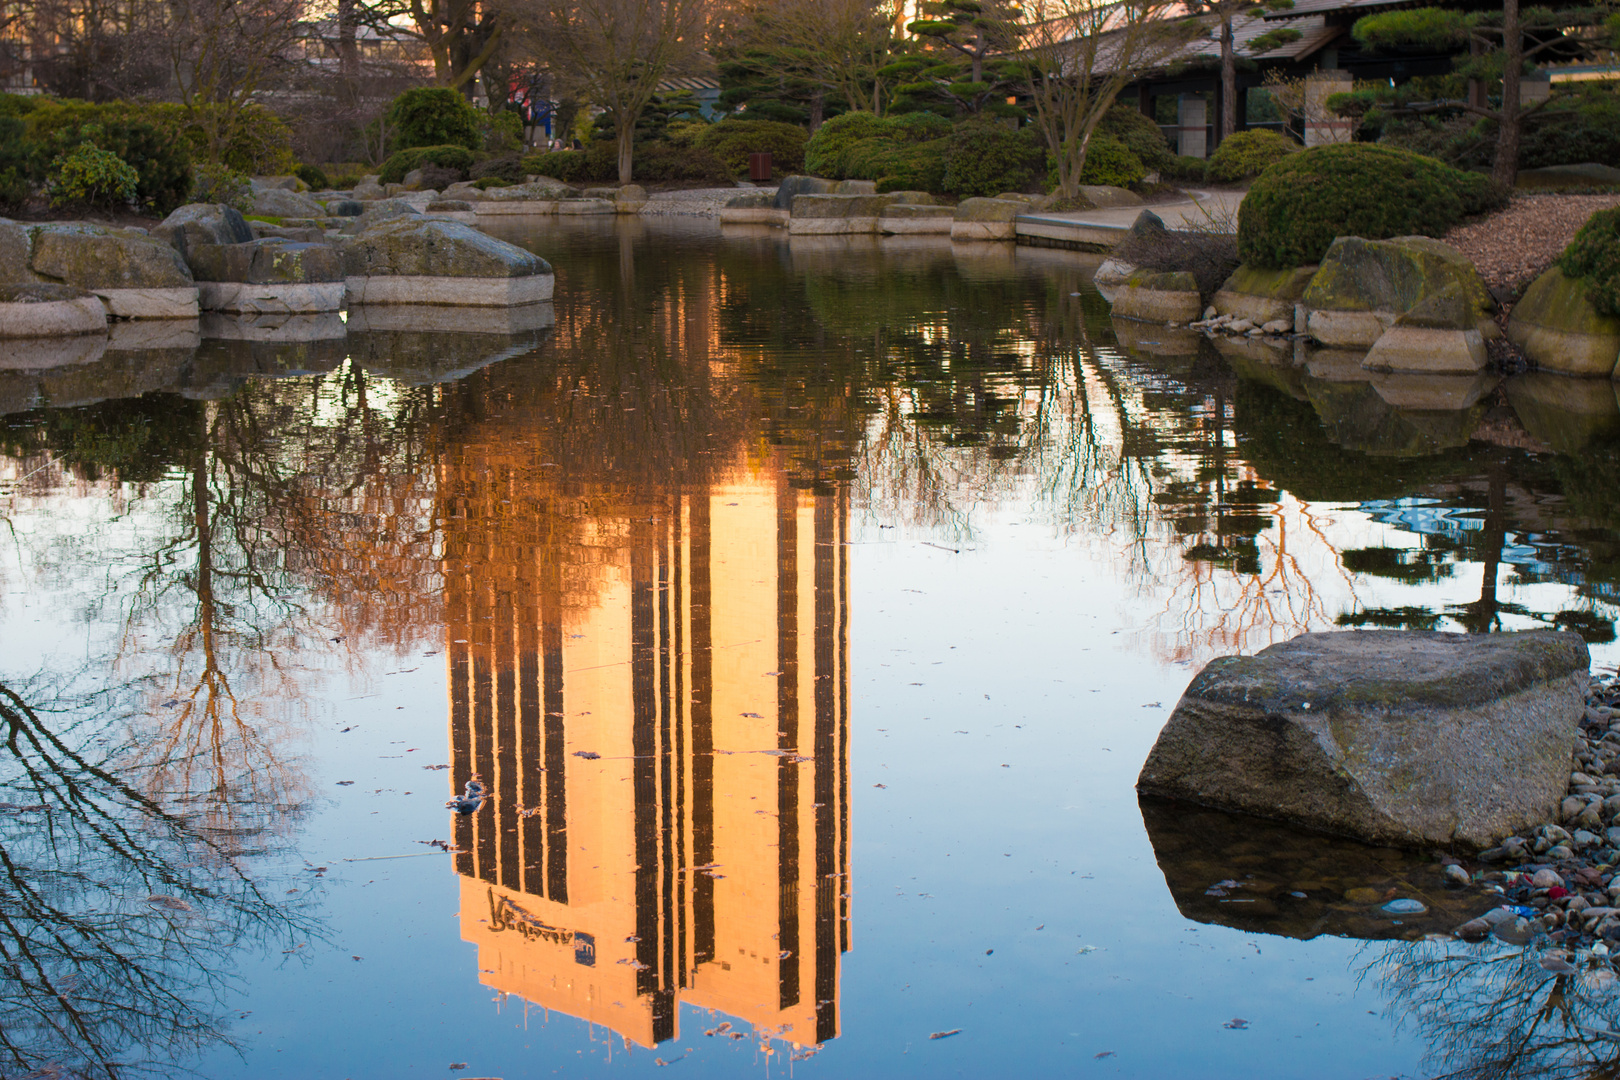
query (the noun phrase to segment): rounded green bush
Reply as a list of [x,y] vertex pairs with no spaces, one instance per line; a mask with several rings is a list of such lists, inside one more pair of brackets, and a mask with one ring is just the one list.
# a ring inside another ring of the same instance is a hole
[[550,177],[568,184],[607,183],[617,179],[616,151],[612,143],[594,141],[586,150],[567,150],[533,154],[523,159],[523,167],[527,174]]
[[420,87],[405,91],[394,100],[388,114],[388,121],[395,130],[394,146],[398,149],[452,145],[463,147],[470,151],[482,147],[484,139],[484,126],[476,109],[462,94],[452,89]]
[[522,183],[528,174],[521,157],[516,154],[509,154],[483,161],[471,167],[468,174],[470,180],[477,181],[489,178],[499,179],[511,184]]
[[948,139],[943,187],[944,192],[964,198],[1022,191],[1033,186],[1044,174],[1045,156],[1031,129],[1015,130],[1002,123],[969,122],[957,125]]
[[299,164],[292,173],[309,186],[312,191],[329,190],[330,182],[326,173],[317,166],[310,164]]
[[1261,172],[1239,207],[1239,246],[1242,262],[1266,268],[1288,268],[1319,262],[1335,238],[1346,235],[1378,240],[1407,235],[1441,236],[1468,214],[1487,209],[1501,200],[1487,177],[1454,169],[1434,159],[1378,145],[1349,143],[1318,147],[1292,154]]
[[402,183],[405,175],[415,169],[430,165],[458,171],[463,177],[474,164],[475,157],[472,151],[460,145],[437,145],[420,147],[399,151],[389,157],[379,172],[380,183]]
[[[1081,184],[1127,187],[1137,184],[1146,176],[1148,170],[1143,160],[1120,139],[1099,131],[1093,135],[1088,145],[1086,158],[1080,179]],[[1055,187],[1055,175],[1049,177],[1049,187]]]
[[811,174],[832,179],[862,178],[848,175],[846,163],[847,156],[865,141],[889,137],[893,124],[871,113],[861,112],[849,112],[825,121],[807,144],[805,150],[804,168]]
[[1299,150],[1298,144],[1282,134],[1270,130],[1258,129],[1235,132],[1224,139],[1206,163],[1204,172],[1205,180],[1218,183],[1235,183],[1252,179],[1269,167]]
[[53,207],[81,204],[108,208],[136,203],[139,181],[139,173],[115,154],[84,143],[53,160],[47,188]]
[[743,119],[726,119],[704,128],[695,138],[695,145],[720,160],[733,176],[748,172],[748,158],[751,153],[771,153],[773,157],[773,170],[779,174],[797,173],[804,168],[806,143],[810,140],[808,132],[796,125],[765,120]]
[[1620,316],[1620,208],[1595,212],[1581,228],[1557,261],[1559,266],[1567,276],[1586,279],[1588,298],[1601,313]]
[[1097,133],[1111,136],[1119,140],[1137,157],[1148,172],[1158,172],[1165,176],[1173,169],[1176,156],[1167,139],[1157,123],[1138,109],[1122,104],[1116,104],[1107,111],[1097,128]]

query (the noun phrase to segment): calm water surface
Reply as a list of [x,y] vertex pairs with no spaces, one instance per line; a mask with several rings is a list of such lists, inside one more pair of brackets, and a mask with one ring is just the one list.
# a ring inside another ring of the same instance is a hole
[[[1136,798],[1139,765],[1188,680],[1207,659],[1331,627],[1574,628],[1613,666],[1620,412],[1609,384],[1366,381],[1352,357],[1216,350],[1168,330],[1112,324],[1083,255],[1036,249],[820,238],[655,221],[506,232],[556,263],[556,309],[427,330],[396,312],[307,321],[274,334],[217,320],[183,331],[130,328],[63,367],[17,351],[0,374],[1,715],[9,729],[0,780],[0,1075],[397,1078],[633,1074],[666,1067],[704,1076],[1420,1077],[1482,1064],[1510,1031],[1532,1029],[1517,1075],[1614,1054],[1615,1009],[1511,954],[1422,941],[1483,903],[1443,891],[1433,862]],[[1430,903],[1430,918],[1397,922],[1375,910],[1389,889]],[[489,797],[464,816],[444,808],[476,776]]]

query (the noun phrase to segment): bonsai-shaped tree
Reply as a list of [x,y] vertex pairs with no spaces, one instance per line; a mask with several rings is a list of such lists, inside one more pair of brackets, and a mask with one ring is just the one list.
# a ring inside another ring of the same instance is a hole
[[1004,100],[1016,83],[1016,73],[1003,58],[1021,45],[1021,8],[1008,0],[934,0],[924,5],[925,18],[912,21],[907,28],[915,37],[916,52],[881,68],[879,76],[902,80],[895,90],[900,99],[923,105],[940,105],[955,113],[1024,116],[1023,112]]

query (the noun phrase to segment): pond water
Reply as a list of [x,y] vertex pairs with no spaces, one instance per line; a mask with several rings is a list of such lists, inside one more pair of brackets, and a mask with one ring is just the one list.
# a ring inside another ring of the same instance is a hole
[[[1601,668],[1615,665],[1620,410],[1608,383],[1368,380],[1350,357],[1226,345],[1111,320],[1083,254],[997,245],[807,238],[679,220],[558,225],[504,231],[558,267],[556,307],[453,324],[389,311],[271,326],[128,327],[65,364],[13,350],[1,375],[0,713],[11,732],[0,771],[0,1074],[378,1078],[637,1074],[665,1067],[706,1076],[1420,1077],[1502,1061],[1501,1039],[1531,1032],[1499,1075],[1542,1075],[1614,1058],[1618,1008],[1507,949],[1426,940],[1487,905],[1476,892],[1446,892],[1432,856],[1375,850],[1135,796],[1134,777],[1180,692],[1207,659],[1338,626],[1579,629]],[[1389,896],[1423,900],[1424,916],[1383,914]]]

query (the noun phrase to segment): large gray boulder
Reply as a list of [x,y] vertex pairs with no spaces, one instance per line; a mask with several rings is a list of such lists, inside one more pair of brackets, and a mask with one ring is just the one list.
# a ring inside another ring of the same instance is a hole
[[63,337],[106,332],[106,314],[100,300],[86,291],[68,286],[30,282],[0,283],[0,339]]
[[1186,324],[1198,318],[1202,304],[1197,282],[1191,273],[1184,271],[1165,273],[1138,271],[1130,276],[1117,290],[1112,300],[1112,314],[1117,317],[1160,323]]
[[383,222],[404,218],[420,218],[421,210],[414,204],[402,199],[379,199],[368,204],[360,214],[345,222],[341,231],[347,234],[357,234]]
[[342,255],[331,245],[294,242],[280,239],[264,239],[241,244],[221,245],[199,245],[193,252],[191,265],[198,282],[202,310],[256,314],[304,314],[337,311],[346,299],[346,282]]
[[279,188],[272,188],[254,193],[253,210],[254,215],[284,218],[309,218],[325,216],[323,204],[310,196]]
[[79,222],[63,222],[28,227],[32,242],[30,267],[35,279],[70,285],[99,295],[110,315],[122,318],[194,318],[197,314],[197,293],[191,272],[177,249],[142,232]]
[[1280,820],[1377,844],[1488,846],[1506,835],[1553,820],[1566,789],[1589,676],[1587,647],[1576,634],[1547,631],[1474,635],[1407,631],[1308,633],[1248,657],[1225,657],[1211,662],[1190,684],[1145,762],[1137,783],[1140,791]]
[[803,176],[790,176],[783,179],[776,191],[774,199],[775,208],[781,210],[792,210],[794,198],[800,195],[831,194],[838,187],[837,182],[817,177]]
[[171,213],[149,234],[154,238],[168,243],[185,257],[197,245],[220,245],[244,243],[254,240],[253,230],[240,212],[224,204],[196,203],[182,206]]
[[35,279],[30,266],[32,241],[27,227],[13,220],[0,218],[0,283],[31,281]]
[[349,303],[416,303],[485,306],[507,306],[551,299],[554,277],[550,264],[536,255],[463,224],[417,217],[387,221],[365,230],[344,245],[343,252]]

